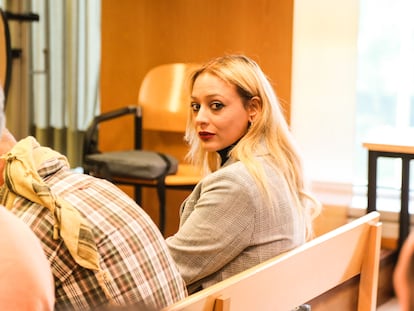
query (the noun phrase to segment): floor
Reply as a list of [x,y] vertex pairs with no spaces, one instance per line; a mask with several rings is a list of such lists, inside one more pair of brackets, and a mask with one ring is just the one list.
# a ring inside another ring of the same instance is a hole
[[397,311],[401,310],[399,308],[398,302],[396,298],[394,298],[377,308],[377,311]]

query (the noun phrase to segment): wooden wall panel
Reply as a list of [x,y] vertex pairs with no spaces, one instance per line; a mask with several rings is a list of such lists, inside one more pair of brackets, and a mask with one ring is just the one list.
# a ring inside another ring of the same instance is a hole
[[[156,65],[172,62],[203,62],[211,58],[228,53],[243,53],[255,59],[272,81],[279,97],[284,106],[288,119],[289,114],[291,79],[293,0],[120,0],[102,0],[102,61],[101,84],[101,110],[105,111],[130,104],[136,104],[139,86],[146,72]],[[101,133],[101,143],[104,151],[132,147],[132,127],[132,123],[119,122],[114,125],[103,127]],[[157,218],[154,202],[148,202],[144,207],[155,220]],[[168,226],[170,233],[175,231],[177,215],[173,215]],[[114,131],[113,127],[123,127],[122,136]],[[175,206],[180,202],[168,202]],[[131,133],[130,137],[124,133]],[[185,150],[178,152],[185,154]]]

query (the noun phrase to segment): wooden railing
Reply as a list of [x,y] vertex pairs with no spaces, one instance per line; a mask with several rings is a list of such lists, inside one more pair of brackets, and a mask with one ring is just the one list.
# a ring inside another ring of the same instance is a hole
[[381,225],[378,212],[372,212],[317,238],[297,248],[254,267],[194,294],[179,302],[162,310],[165,311],[248,311],[258,310],[262,311],[291,310],[298,306],[308,302],[335,287],[356,276],[360,275],[358,302],[358,311],[376,310],[381,237]]

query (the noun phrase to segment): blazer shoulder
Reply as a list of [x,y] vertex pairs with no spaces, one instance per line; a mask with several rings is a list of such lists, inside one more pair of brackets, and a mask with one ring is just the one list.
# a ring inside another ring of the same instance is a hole
[[236,184],[240,186],[245,186],[251,188],[251,185],[254,184],[254,180],[243,163],[239,161],[237,161],[219,169],[211,174],[205,177],[204,184],[209,184],[213,182],[225,182],[227,181]]

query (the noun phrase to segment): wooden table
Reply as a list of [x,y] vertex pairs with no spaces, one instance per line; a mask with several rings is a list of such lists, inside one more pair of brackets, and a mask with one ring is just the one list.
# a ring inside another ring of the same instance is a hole
[[408,236],[410,229],[409,202],[409,190],[410,160],[414,159],[414,140],[413,144],[395,143],[371,143],[367,142],[362,144],[368,151],[368,200],[367,213],[376,210],[377,188],[377,161],[379,157],[384,157],[399,158],[402,160],[401,189],[401,205],[399,219],[399,230],[398,249],[400,249],[404,241]]

